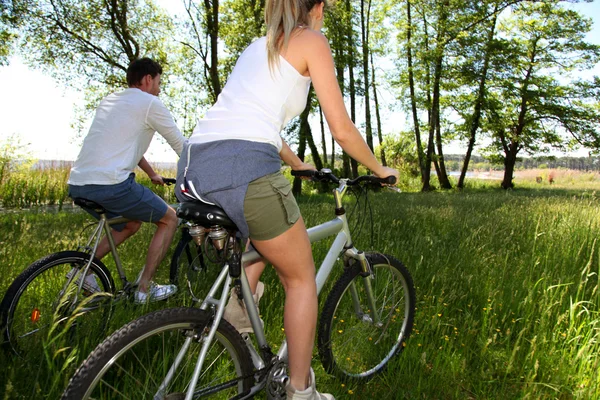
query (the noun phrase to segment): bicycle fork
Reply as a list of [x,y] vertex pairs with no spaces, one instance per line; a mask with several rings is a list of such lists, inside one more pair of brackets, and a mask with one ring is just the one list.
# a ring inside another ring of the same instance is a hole
[[372,269],[368,262],[364,253],[353,248],[348,250],[347,251],[346,256],[356,259],[360,263],[361,267],[365,293],[368,306],[368,316],[362,309],[355,281],[351,282],[349,289],[351,296],[354,310],[358,318],[363,320],[363,321],[372,323],[377,326],[381,326],[381,320],[378,312],[375,298],[373,294],[372,284],[371,282],[374,278],[374,274]]

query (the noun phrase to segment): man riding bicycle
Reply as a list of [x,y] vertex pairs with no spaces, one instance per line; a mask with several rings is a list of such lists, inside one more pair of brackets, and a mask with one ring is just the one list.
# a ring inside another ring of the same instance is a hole
[[[138,280],[138,287],[134,295],[134,301],[139,304],[166,299],[178,290],[175,285],[158,285],[150,282],[172,241],[177,225],[177,217],[174,209],[149,189],[135,182],[134,170],[137,164],[148,176],[154,184],[164,185],[162,177],[157,174],[143,156],[150,144],[155,132],[164,137],[175,152],[180,156],[185,140],[170,113],[159,98],[162,68],[158,63],[148,58],[132,61],[127,70],[128,89],[108,95],[101,101],[77,159],[71,170],[69,180],[69,194],[72,198],[81,197],[96,202],[107,210],[107,218],[119,215],[131,219],[127,224],[114,227],[112,233],[117,246],[137,232],[143,222],[153,222],[157,227],[149,247],[145,265]],[[98,246],[95,256],[101,260],[111,250],[105,236]],[[93,275],[87,275],[83,284],[86,289],[93,292],[101,290]]]

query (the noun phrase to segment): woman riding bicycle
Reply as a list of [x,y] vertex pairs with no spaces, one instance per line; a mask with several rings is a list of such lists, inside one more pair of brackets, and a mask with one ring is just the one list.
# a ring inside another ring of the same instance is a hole
[[[179,162],[176,195],[180,201],[189,201],[194,198],[219,205],[236,224],[243,237],[249,237],[256,250],[274,266],[285,289],[284,324],[289,352],[289,367],[290,381],[287,387],[287,399],[333,399],[332,395],[318,393],[315,388],[314,375],[310,367],[316,327],[317,301],[314,261],[305,225],[291,191],[291,185],[280,171],[281,159],[294,170],[315,169],[296,156],[280,136],[281,129],[305,108],[311,80],[334,138],[347,153],[379,177],[398,176],[397,170],[381,166],[348,116],[335,73],[333,58],[327,40],[321,33],[325,3],[321,0],[267,0],[265,7],[267,36],[254,41],[241,55],[216,103],[198,123]],[[255,292],[264,263],[244,266],[251,288]]]

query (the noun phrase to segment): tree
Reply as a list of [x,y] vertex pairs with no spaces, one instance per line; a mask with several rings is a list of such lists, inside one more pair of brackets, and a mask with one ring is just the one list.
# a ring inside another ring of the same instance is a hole
[[411,0],[406,0],[406,14],[407,18],[406,27],[406,46],[408,77],[408,82],[410,94],[410,105],[415,137],[416,149],[421,177],[422,187],[425,191],[429,190],[429,177],[426,173],[426,171],[423,148],[421,141],[420,124],[417,108],[417,103],[413,65],[413,54],[412,33],[413,29],[412,14],[412,7]]
[[[211,104],[215,102],[221,91],[222,84],[219,73],[218,41],[219,39],[219,0],[204,0],[200,6],[195,2],[191,0],[183,0],[187,16],[188,17],[184,26],[187,30],[189,40],[182,40],[180,43],[185,47],[191,50],[190,59],[198,58],[201,62],[201,68],[203,72],[203,81],[208,89],[210,94],[209,98]],[[194,70],[193,75],[198,73]]]
[[[483,55],[483,62],[479,70],[474,73],[467,73],[468,80],[478,80],[479,84],[473,102],[473,111],[471,115],[465,116],[465,128],[468,129],[467,138],[467,149],[457,186],[460,189],[464,188],[465,179],[469,164],[476,141],[476,136],[479,129],[486,93],[486,88],[490,64],[490,60],[496,44],[495,37],[498,14],[500,5],[497,3],[491,5],[492,10],[487,35],[484,42]],[[467,58],[467,62],[473,65],[481,64],[473,61],[475,60]],[[473,35],[477,40],[481,37]],[[476,56],[482,56],[479,51]],[[487,6],[484,6],[484,10],[487,10]]]
[[[371,116],[370,92],[369,77],[369,36],[370,24],[371,4],[370,0],[360,0],[361,37],[362,57],[364,92],[365,116],[365,135],[367,144],[372,151],[374,150],[373,143]],[[367,2],[365,11],[365,1]]]
[[13,6],[9,5],[8,0],[0,0],[0,66],[7,65],[8,63],[8,58],[12,52],[12,45],[16,38],[16,34],[14,28],[17,23]]
[[[350,0],[345,0],[345,10],[348,17],[348,22],[346,25],[346,33],[348,54],[347,55],[349,78],[350,112],[351,121],[356,122],[356,85],[354,71],[356,63],[355,56],[356,46],[356,42],[354,26],[352,20],[353,8]],[[358,162],[345,154],[344,163],[344,173],[346,174],[348,159],[351,166],[352,177],[358,177]]]
[[566,80],[570,72],[591,67],[600,61],[600,47],[585,42],[584,35],[591,29],[591,22],[574,11],[565,9],[556,0],[532,4],[523,4],[515,7],[512,19],[501,25],[504,40],[503,53],[496,59],[497,71],[491,84],[487,128],[494,136],[493,148],[502,153],[505,170],[502,187],[506,189],[513,187],[513,174],[518,155],[522,151],[532,154],[546,151],[548,147],[563,148],[571,141],[584,145],[599,148],[600,140],[597,133],[600,125],[600,114],[597,101],[600,88],[597,78],[594,82],[570,81]]
[[62,84],[87,92],[90,105],[95,106],[99,97],[124,85],[127,66],[132,60],[148,55],[167,67],[168,55],[167,39],[172,29],[170,18],[154,5],[151,0],[89,0],[84,2],[76,0],[14,0],[20,11],[20,33],[18,41],[21,48],[21,54],[27,62],[35,68],[40,68],[48,72]]
[[264,18],[264,0],[231,0],[224,3],[225,7],[223,11],[220,34],[226,48],[228,56],[223,58],[223,77],[228,76],[239,56],[248,45],[257,38],[265,35]]

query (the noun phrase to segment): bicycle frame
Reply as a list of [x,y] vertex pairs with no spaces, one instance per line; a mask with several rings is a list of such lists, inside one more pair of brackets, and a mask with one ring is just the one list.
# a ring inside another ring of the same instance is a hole
[[[100,216],[97,226],[92,233],[86,244],[83,248],[91,255],[86,265],[81,273],[81,276],[86,276],[102,236],[101,233],[104,231],[108,240],[110,251],[113,257],[118,272],[121,279],[123,288],[126,289],[129,283],[126,277],[124,269],[117,251],[115,243],[111,231],[111,226],[124,223],[131,221],[124,217],[116,217],[108,219],[103,212]],[[81,279],[79,283],[77,292],[74,303],[76,303],[77,295],[82,289],[84,279]],[[94,242],[93,248],[89,246]]]
[[[123,290],[129,289],[131,284],[127,279],[123,265],[118,254],[117,250],[111,230],[112,226],[129,222],[131,219],[119,216],[108,219],[105,213],[100,214],[98,223],[87,242],[83,249],[92,256],[85,267],[82,272],[82,276],[86,275],[90,266],[101,239],[101,235],[104,230],[105,235],[106,235],[111,253],[115,263],[116,268],[122,283]],[[81,291],[83,284],[83,278],[79,284],[78,293]],[[176,204],[170,204],[171,207],[176,207]],[[89,246],[94,242],[93,248]]]
[[[342,200],[348,188],[346,184],[349,179],[341,179],[338,187],[333,191],[336,208],[336,217],[329,221],[307,229],[308,235],[311,243],[317,242],[327,237],[337,235],[316,274],[317,295],[319,295],[329,276],[338,257],[343,253],[345,257],[355,259],[360,262],[366,277],[371,275],[370,267],[363,252],[356,249],[353,245],[346,215],[342,205]],[[211,305],[216,307],[215,317],[208,333],[205,338],[185,399],[191,400],[209,347],[212,342],[224,312],[232,280],[229,274],[229,266],[226,262],[200,307],[204,311]],[[269,348],[258,313],[244,269],[240,277],[242,294],[257,343],[261,349]],[[174,362],[158,390],[157,396],[162,394],[175,373],[193,338],[188,337],[178,354]],[[263,369],[272,360],[264,360],[256,351],[249,340],[245,338],[256,369]],[[364,280],[370,306],[371,318],[375,323],[379,322],[369,278]],[[242,265],[262,258],[254,249],[242,254]],[[284,339],[277,356],[280,360],[287,361],[287,343]],[[247,397],[253,395],[264,388],[266,379],[253,386]],[[356,291],[353,286],[351,290],[356,310],[359,308]]]

